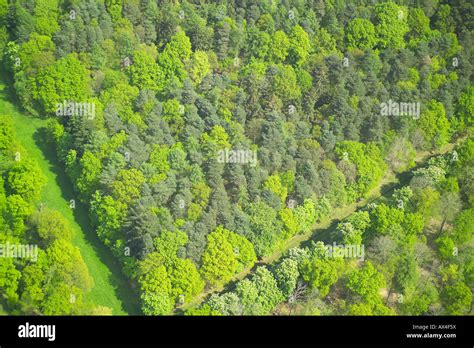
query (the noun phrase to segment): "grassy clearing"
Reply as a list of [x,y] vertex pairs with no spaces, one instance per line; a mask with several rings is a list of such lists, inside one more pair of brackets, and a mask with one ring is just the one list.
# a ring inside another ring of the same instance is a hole
[[86,295],[86,300],[94,304],[112,308],[114,315],[141,314],[136,299],[126,279],[121,272],[121,267],[110,252],[101,242],[90,225],[86,208],[77,201],[75,203],[75,209],[70,209],[70,200],[75,198],[71,184],[57,159],[53,148],[45,143],[42,133],[42,129],[46,121],[36,118],[29,117],[19,111],[11,101],[12,100],[5,84],[0,81],[0,114],[6,114],[13,117],[17,138],[30,156],[36,159],[47,179],[47,185],[42,189],[41,203],[48,207],[59,211],[68,221],[74,233],[73,244],[78,247],[94,281],[94,285],[91,291]]

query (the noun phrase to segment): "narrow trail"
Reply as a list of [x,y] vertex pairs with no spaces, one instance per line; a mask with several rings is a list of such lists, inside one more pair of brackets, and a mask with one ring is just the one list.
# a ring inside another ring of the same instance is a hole
[[[418,153],[415,158],[415,166],[407,171],[397,174],[388,172],[376,187],[372,190],[367,198],[347,206],[334,209],[331,217],[313,225],[309,233],[297,235],[286,241],[282,247],[273,254],[258,261],[253,267],[245,269],[233,277],[231,281],[222,286],[209,289],[196,296],[193,301],[175,309],[178,313],[198,305],[204,301],[208,296],[214,293],[219,293],[225,290],[230,290],[235,286],[237,282],[250,274],[259,266],[272,264],[280,258],[285,252],[294,247],[305,246],[312,241],[319,241],[330,242],[330,232],[342,221],[358,210],[384,197],[388,197],[394,190],[408,184],[412,176],[413,171],[425,165],[429,158],[433,156],[446,153],[452,150],[456,144],[454,143],[449,143],[436,152],[423,151]],[[461,138],[458,142],[463,140]]]
[[[121,267],[110,251],[99,239],[89,222],[87,208],[76,200],[72,185],[58,160],[54,148],[45,142],[43,127],[45,126],[46,120],[30,117],[26,115],[17,109],[6,85],[0,81],[0,114],[10,115],[13,119],[18,141],[30,156],[36,160],[47,179],[47,183],[42,191],[40,203],[52,209],[59,211],[68,221],[73,231],[73,244],[79,248],[82,256],[94,281],[94,285],[90,292],[86,294],[86,300],[94,304],[108,307],[112,309],[114,315],[137,315],[141,314],[136,296],[132,291],[126,278],[121,272]],[[75,202],[75,209],[70,209],[70,202],[73,198]]]

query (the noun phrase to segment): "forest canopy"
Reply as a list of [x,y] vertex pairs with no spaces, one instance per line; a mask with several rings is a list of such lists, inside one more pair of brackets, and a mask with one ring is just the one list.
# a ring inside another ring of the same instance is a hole
[[[253,1],[79,0],[0,0],[0,44],[2,72],[22,111],[46,122],[41,134],[65,172],[98,237],[114,256],[146,315],[168,315],[176,313],[215,315],[261,315],[276,313],[365,315],[472,314],[474,205],[473,168],[474,89],[472,85],[473,5],[468,1]],[[9,115],[0,110],[0,236],[2,243],[37,243],[40,247],[37,263],[0,258],[0,305],[9,313],[54,315],[110,312],[81,299],[94,285],[64,217],[58,211],[41,207],[40,196],[47,179],[33,157],[16,158],[22,139]],[[292,240],[309,240],[317,224],[334,219],[341,208],[354,212],[323,239],[288,250]],[[363,261],[325,254],[326,247],[334,242],[366,247]],[[413,176],[379,201],[355,212],[357,204],[367,203],[396,174]],[[224,286],[240,277],[233,290],[220,293]]]

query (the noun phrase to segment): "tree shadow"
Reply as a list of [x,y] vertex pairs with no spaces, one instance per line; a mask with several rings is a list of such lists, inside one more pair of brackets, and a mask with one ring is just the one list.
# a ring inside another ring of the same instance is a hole
[[310,247],[312,243],[317,243],[315,242],[321,241],[325,243],[323,244],[328,244],[334,242],[333,233],[335,232],[337,225],[349,216],[353,214],[351,213],[346,217],[342,219],[333,219],[327,227],[320,228],[313,230],[312,237],[307,240],[301,243],[300,248]]
[[4,88],[0,90],[0,93],[1,99],[8,101],[12,104],[16,111],[20,111],[17,105],[19,105],[19,101],[14,90],[13,86],[13,82],[6,71],[2,67],[0,70],[0,77],[1,75],[0,81],[4,84]]
[[[101,262],[107,266],[111,274],[107,280],[114,288],[118,298],[121,302],[123,310],[130,315],[142,315],[137,296],[133,291],[130,284],[121,271],[122,267],[109,249],[102,242],[96,234],[90,223],[86,206],[77,200],[75,200],[75,209],[72,210],[74,218],[84,233],[87,242],[98,256]],[[68,201],[76,197],[72,184],[66,174],[57,157],[54,147],[46,141],[46,132],[45,128],[40,128],[33,134],[33,139],[37,147],[44,155],[49,165],[49,170],[55,174],[56,182],[60,188],[61,192],[62,198]]]

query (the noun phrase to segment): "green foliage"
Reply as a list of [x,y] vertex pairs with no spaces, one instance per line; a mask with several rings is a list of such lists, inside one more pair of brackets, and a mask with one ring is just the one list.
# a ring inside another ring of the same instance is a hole
[[329,292],[330,288],[338,279],[344,267],[344,262],[342,258],[336,257],[332,258],[326,257],[320,257],[318,254],[308,260],[304,260],[301,266],[301,274],[303,279],[310,284],[313,288],[318,290],[321,297],[325,297]]
[[455,251],[455,244],[453,240],[449,237],[448,236],[444,236],[437,239],[436,241],[439,251],[440,254],[443,259],[450,259],[456,256]]
[[205,283],[202,279],[194,263],[190,259],[174,258],[168,269],[171,286],[170,297],[176,302],[186,303],[203,290]]
[[116,233],[121,227],[126,215],[126,205],[110,196],[101,196],[98,191],[93,194],[93,199],[91,202],[91,212],[97,229],[96,233],[106,245],[112,245],[112,240],[116,238]]
[[415,207],[417,212],[421,214],[426,222],[433,215],[435,207],[440,197],[439,192],[435,190],[428,186],[427,188],[420,190],[415,191],[414,202]]
[[257,299],[257,302],[265,312],[271,310],[277,304],[282,301],[283,295],[278,288],[276,280],[267,268],[263,267],[258,267],[252,279],[258,290],[259,291],[259,295]]
[[295,235],[300,231],[299,224],[299,223],[292,209],[286,208],[279,210],[279,217],[282,222],[284,227],[285,239],[286,239]]
[[135,86],[131,86],[126,83],[121,82],[117,82],[114,86],[105,90],[101,94],[100,99],[103,104],[106,105],[112,104],[116,109],[117,113],[121,120],[126,121],[132,121],[141,126],[142,120],[139,121],[135,119],[133,108],[133,104],[134,100],[138,97],[139,93],[139,89]]
[[374,305],[367,303],[358,303],[350,305],[348,313],[349,315],[364,316],[370,316],[393,315],[394,313],[392,309],[386,306],[381,303],[377,303]]
[[35,19],[35,30],[39,33],[45,35],[51,36],[60,29],[58,22],[59,12],[59,1],[55,0],[40,0],[35,2],[35,6],[33,12]]
[[15,162],[8,170],[6,184],[7,190],[12,194],[19,194],[25,201],[32,202],[38,199],[42,188],[46,183],[46,178],[35,161],[28,159],[23,159]]
[[284,296],[278,287],[277,281],[266,267],[258,267],[255,272],[251,280],[246,279],[238,283],[236,287],[236,293],[239,297],[245,309],[244,313],[258,315],[266,314],[274,308],[277,304],[283,300]]
[[459,99],[457,115],[462,120],[464,124],[469,125],[474,125],[474,87],[470,86],[465,92],[460,95]]
[[360,18],[356,18],[349,22],[346,31],[346,36],[349,47],[351,48],[368,49],[366,48],[373,49],[377,42],[374,26],[370,21]]
[[253,203],[249,204],[248,209],[248,213],[250,217],[250,225],[251,229],[246,237],[254,245],[255,251],[258,256],[264,256],[270,254],[276,247],[280,238],[281,228],[276,212],[262,201]]
[[232,245],[234,251],[234,255],[235,255],[238,262],[238,266],[237,271],[247,268],[252,267],[256,260],[255,252],[252,244],[244,237],[237,234],[224,229],[223,232],[225,233],[227,241]]
[[309,36],[301,26],[297,25],[292,28],[291,34],[290,32],[289,37],[289,46],[288,57],[290,62],[294,65],[300,66],[305,63],[309,55],[310,45]]
[[421,233],[424,227],[423,215],[416,213],[417,214],[406,212],[406,213],[401,209],[387,206],[386,204],[382,203],[375,208],[371,213],[371,232],[375,235],[380,234],[385,235],[389,235],[396,240],[401,241]]
[[390,136],[393,134],[390,134],[388,142],[388,147],[385,153],[385,159],[391,170],[397,173],[407,170],[415,165],[414,161],[416,154],[414,147],[410,141],[402,137]]
[[110,14],[112,18],[114,21],[118,21],[118,20],[123,17],[121,16],[122,10],[122,2],[118,0],[106,0],[105,3],[107,10]]
[[5,26],[7,17],[8,11],[8,4],[7,0],[1,0],[0,3],[0,24]]
[[85,309],[83,305],[83,295],[93,287],[93,281],[89,274],[87,267],[82,258],[78,248],[71,245],[68,241],[57,239],[44,251],[39,250],[38,261],[25,267],[22,272],[22,300],[26,306],[30,305],[36,307],[42,313],[46,315],[67,315],[83,313]]
[[249,50],[254,57],[259,58],[264,58],[268,56],[269,51],[271,43],[271,38],[269,34],[265,32],[262,32],[256,29],[254,30],[250,29],[248,34],[249,36]]
[[377,183],[381,178],[386,167],[386,165],[383,160],[380,149],[373,143],[364,144],[352,141],[343,141],[345,142],[338,143],[335,150],[339,156],[348,158],[350,162],[355,164],[357,168],[357,181],[354,187],[359,197],[365,196]]
[[[368,197],[391,180],[391,173],[404,173],[423,157],[414,150],[439,150],[451,140],[467,135],[472,124],[473,90],[469,83],[471,54],[469,36],[469,7],[463,1],[450,4],[390,2],[347,4],[340,1],[310,5],[306,2],[278,3],[224,2],[220,4],[189,2],[117,1],[70,3],[44,0],[8,3],[0,0],[0,48],[3,62],[19,102],[29,114],[46,118],[54,115],[63,101],[94,103],[97,113],[92,120],[80,116],[51,118],[45,130],[48,148],[53,145],[78,197],[90,211],[92,227],[136,283],[145,315],[171,314],[174,306],[189,301],[203,290],[205,280],[211,286],[222,285],[254,265],[257,256],[274,258],[274,253],[305,238],[314,227],[334,210]],[[459,149],[459,160],[436,156],[427,167],[415,170],[409,187],[396,191],[392,198],[379,200],[338,223],[333,237],[347,244],[365,244],[373,265],[324,257],[320,245],[294,250],[269,269],[257,269],[254,276],[237,283],[236,291],[210,297],[209,304],[196,308],[194,314],[268,314],[285,298],[293,301],[279,309],[308,313],[373,315],[438,313],[438,282],[433,289],[417,287],[419,269],[451,286],[458,280],[470,285],[469,247],[472,236],[473,170],[474,147],[469,139]],[[32,213],[44,183],[40,171],[28,162],[13,136],[13,126],[7,117],[0,117],[0,222],[10,237],[52,250],[71,238],[71,232],[61,215],[44,208]],[[71,267],[50,282],[56,265],[43,256],[37,265],[13,264],[22,276],[17,280],[11,264],[5,265],[8,310],[36,314],[78,314],[91,307],[107,314],[104,308],[87,304],[87,289],[67,278]],[[421,117],[378,117],[378,103],[385,100],[421,102]],[[330,302],[321,300],[341,278],[343,266],[349,267],[347,282],[350,291],[336,291]],[[380,297],[385,277],[388,291],[404,292],[406,303],[396,305],[388,295],[385,306]],[[240,151],[245,155],[236,161],[215,161],[219,150]],[[459,246],[460,258],[449,257],[450,249]],[[256,161],[245,159],[247,149],[253,151]],[[437,258],[452,264],[439,270]],[[301,279],[308,282],[313,291],[303,291]],[[73,306],[67,299],[72,293],[78,298]],[[39,144],[44,133],[38,132],[33,140]],[[21,161],[12,161],[16,151],[22,155]]]
[[256,256],[251,243],[246,239],[220,226],[207,236],[207,245],[202,257],[202,266],[200,270],[204,278],[212,285],[218,285],[229,281],[239,270],[253,265],[256,260]]
[[145,182],[145,178],[141,172],[134,168],[128,170],[126,169],[119,171],[115,180],[112,185],[112,189],[113,197],[119,201],[124,203],[129,204],[140,197],[140,191],[141,185]]
[[269,176],[265,182],[264,187],[272,192],[277,195],[282,203],[285,202],[288,193],[286,187],[282,185],[280,176],[278,175],[271,175],[273,176]]
[[441,297],[444,303],[448,315],[461,315],[467,313],[471,306],[472,300],[472,294],[471,290],[467,285],[462,282],[457,282],[452,285],[447,285],[443,290]]
[[219,312],[213,309],[207,303],[201,306],[188,309],[185,313],[185,315],[194,316],[217,316],[221,315]]
[[351,215],[345,222],[342,222],[337,225],[336,232],[342,236],[343,243],[346,245],[358,245],[362,244],[362,242],[365,230],[369,227],[370,221],[369,213],[365,211],[361,212],[356,212]]
[[415,38],[423,39],[427,39],[429,36],[431,31],[430,26],[430,20],[425,14],[422,9],[418,8],[414,8],[409,10],[408,21],[408,26],[410,29],[410,35]]
[[170,314],[173,307],[173,302],[169,294],[171,290],[171,282],[164,266],[160,264],[161,261],[159,255],[150,254],[149,258],[143,261],[140,267],[142,274],[139,279],[140,286],[142,291],[141,296],[143,314],[150,315],[163,315]]
[[209,61],[207,53],[203,51],[195,51],[192,56],[192,60],[190,70],[190,75],[193,80],[196,84],[201,84],[202,80],[209,72],[211,67]]
[[142,291],[142,306],[145,314],[154,315],[169,314],[175,303],[183,304],[190,301],[193,297],[202,291],[205,285],[195,265],[191,260],[179,258],[178,253],[179,249],[187,243],[187,235],[181,231],[171,232],[164,229],[155,241],[156,252],[148,254],[144,260],[140,262],[140,274],[139,281]]
[[375,14],[374,16],[375,30],[378,40],[378,46],[381,48],[404,48],[404,35],[408,32],[407,19],[407,15],[406,8],[400,6],[393,2],[392,1],[380,3],[375,5],[374,10]]
[[32,215],[31,220],[32,223],[35,227],[37,232],[40,237],[44,242],[46,246],[50,245],[53,242],[58,239],[63,239],[69,241],[72,239],[72,231],[69,225],[67,220],[58,212],[47,208],[44,208]]
[[411,315],[420,315],[427,314],[431,306],[437,303],[439,299],[439,295],[437,289],[432,283],[428,283],[420,292],[413,295],[408,301],[404,302],[402,307],[404,312]]
[[52,66],[41,69],[38,73],[33,90],[33,96],[40,104],[45,112],[51,114],[55,114],[58,108],[58,104],[62,104],[63,101],[84,102],[89,98],[91,92],[90,87],[90,80],[88,72],[84,65],[79,61],[75,55],[71,54],[56,61]]
[[424,138],[428,148],[439,148],[447,143],[450,138],[449,128],[450,128],[449,120],[447,119],[444,107],[442,103],[434,101],[431,101],[426,110],[421,113],[418,125],[424,136]]
[[[78,288],[74,286],[69,286],[66,284],[61,283],[51,289],[47,297],[45,295],[45,299],[42,304],[42,310],[45,315],[59,315],[70,314],[68,315],[77,314],[81,313],[78,309],[82,307],[82,294]],[[73,304],[71,298],[75,299]]]
[[270,45],[269,52],[270,59],[275,62],[281,62],[285,61],[286,57],[287,57],[290,46],[290,41],[284,31],[278,30],[273,34],[272,41]]
[[329,33],[327,29],[320,27],[315,34],[315,38],[314,48],[316,53],[324,56],[328,56],[332,54],[340,54],[338,50],[337,51],[337,46],[336,39]]
[[54,265],[54,274],[53,278],[57,277],[67,284],[73,286],[75,286],[84,291],[88,291],[93,285],[93,281],[88,272],[87,267],[82,258],[79,249],[68,242],[64,240],[59,239],[54,241],[46,251],[46,257],[50,265]]
[[346,287],[351,291],[369,304],[376,303],[380,301],[380,297],[379,290],[385,286],[385,281],[384,277],[381,273],[377,271],[370,261],[367,261],[365,265],[360,269],[353,271],[348,276]]
[[278,287],[281,291],[284,297],[287,298],[291,295],[296,287],[297,282],[299,275],[298,267],[298,263],[294,260],[286,258],[277,266],[274,272],[278,285]]
[[2,257],[0,260],[0,293],[9,300],[12,301],[18,299],[17,291],[20,277],[21,277],[21,272],[16,269],[13,258]]
[[163,230],[160,234],[158,238],[155,239],[154,244],[156,249],[164,259],[164,260],[169,262],[173,262],[177,255],[178,251],[181,247],[185,246],[188,241],[187,235],[182,231],[178,230],[174,232]]
[[169,151],[169,146],[160,146],[155,144],[151,152],[149,161],[155,170],[152,177],[150,181],[153,183],[161,181],[166,179],[168,171],[170,170],[170,166],[168,161]]
[[180,31],[172,37],[170,42],[166,46],[162,53],[159,54],[158,59],[158,63],[163,70],[167,83],[175,77],[182,81],[187,75],[183,64],[188,61],[192,53],[190,40],[183,31]]
[[240,298],[234,293],[230,292],[221,295],[213,294],[209,299],[207,303],[211,310],[216,312],[220,315],[242,315],[241,311]]
[[463,211],[459,213],[456,217],[454,221],[454,225],[451,236],[456,243],[463,244],[471,240],[474,232],[473,228],[474,226],[474,209],[472,208]]
[[0,118],[0,152],[6,153],[4,152],[9,149],[10,149],[13,143],[15,137],[15,133],[12,120],[11,118],[5,115],[1,115]]
[[158,91],[162,90],[164,86],[164,73],[159,65],[155,61],[153,55],[145,50],[135,51],[133,58],[133,64],[131,64],[130,69],[131,84],[138,87],[140,89],[145,89],[149,90]]
[[34,33],[29,38],[29,40],[20,46],[18,52],[18,58],[20,58],[20,63],[18,68],[30,74],[38,71],[38,69],[49,66],[55,62],[54,54],[56,47],[50,36],[41,35]]
[[92,152],[86,151],[83,155],[79,161],[79,176],[76,181],[76,185],[79,191],[86,197],[92,194],[96,189],[98,185],[100,178],[100,174],[102,169],[102,165],[100,159],[94,154]]
[[163,103],[163,119],[169,124],[170,128],[174,134],[179,134],[184,126],[184,120],[182,116],[181,107],[180,103],[175,99],[171,99]]
[[297,77],[295,71],[292,66],[282,64],[278,66],[278,73],[273,79],[273,85],[275,90],[277,94],[282,100],[287,101],[296,99],[301,96],[301,91],[299,86],[297,82]]
[[216,232],[209,234],[207,238],[207,245],[202,257],[202,266],[200,271],[204,278],[213,285],[217,285],[230,280],[237,270],[238,264],[232,245],[226,240],[224,233],[222,233],[222,228]]
[[413,254],[404,254],[401,258],[397,265],[397,268],[394,279],[397,286],[402,292],[406,292],[407,290],[412,289],[416,286],[418,279],[418,273],[416,261]]

